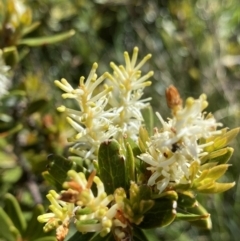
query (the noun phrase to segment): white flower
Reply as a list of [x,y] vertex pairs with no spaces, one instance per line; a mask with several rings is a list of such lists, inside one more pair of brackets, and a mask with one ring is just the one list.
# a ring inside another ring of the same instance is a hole
[[64,91],[67,92],[61,96],[64,98],[71,98],[75,99],[78,103],[80,110],[78,111],[71,109],[67,108],[64,106],[59,107],[58,110],[62,112],[66,112],[68,116],[67,119],[73,128],[77,131],[77,135],[74,136],[69,140],[76,143],[71,150],[73,152],[84,158],[88,158],[92,159],[96,158],[97,153],[100,143],[104,141],[109,139],[116,134],[119,129],[112,124],[112,120],[117,114],[114,108],[105,110],[107,105],[109,97],[109,92],[113,89],[107,86],[106,85],[104,90],[95,95],[93,93],[106,77],[106,75],[103,75],[97,78],[96,71],[97,67],[97,63],[94,63],[89,75],[87,79],[84,84],[84,77],[80,78],[79,86],[77,89],[73,89],[71,85],[64,79],[60,81],[55,81],[55,84]]
[[[148,185],[153,186],[155,184],[160,193],[166,189],[169,186],[180,183],[184,184],[190,182],[189,177],[190,175],[189,168],[194,161],[200,162],[200,157],[206,154],[203,150],[204,145],[199,144],[199,140],[203,138],[205,139],[222,132],[216,130],[221,124],[216,122],[216,121],[212,115],[206,115],[202,112],[207,106],[206,95],[201,95],[199,99],[195,100],[192,98],[188,98],[184,109],[180,108],[174,111],[172,120],[170,117],[166,123],[158,112],[157,115],[162,125],[162,129],[158,130],[156,129],[154,134],[148,144],[148,152],[140,155],[140,159],[146,162],[150,166],[146,169],[151,170],[152,174],[148,181]],[[209,145],[213,143],[208,143]]]
[[143,119],[141,112],[142,109],[149,105],[148,101],[152,99],[150,98],[140,100],[141,96],[142,98],[144,88],[151,85],[151,81],[146,81],[153,75],[153,71],[148,72],[146,75],[142,76],[140,69],[152,55],[147,54],[140,63],[136,65],[137,58],[138,54],[138,49],[139,48],[135,47],[133,53],[132,59],[130,60],[128,53],[124,52],[125,63],[125,67],[121,65],[117,66],[112,62],[109,64],[114,71],[113,75],[108,74],[108,77],[113,85],[113,91],[110,96],[109,103],[116,108],[118,113],[119,113],[114,120],[114,124],[120,127],[122,132],[127,134],[131,138],[136,140],[139,129],[142,123]]
[[[75,89],[64,79],[55,81],[55,84],[65,92],[61,97],[75,99],[78,103],[79,107],[79,111],[67,108],[63,105],[57,109],[61,112],[66,112],[67,116],[67,120],[70,124],[78,133],[68,140],[76,144],[70,150],[70,151],[84,158],[88,158],[92,160],[97,158],[98,150],[101,143],[111,138],[118,138],[119,135],[125,134],[132,139],[137,140],[139,129],[143,120],[141,110],[149,104],[148,102],[151,98],[140,100],[143,94],[144,88],[152,83],[148,80],[153,74],[153,70],[141,77],[141,73],[140,69],[151,56],[149,53],[137,66],[136,63],[138,52],[138,48],[134,48],[133,56],[131,61],[127,52],[124,53],[126,67],[121,66],[117,67],[114,63],[110,64],[114,71],[113,75],[106,73],[98,78],[96,72],[98,65],[94,63],[89,75],[84,84],[84,77],[80,77],[79,87]],[[106,78],[110,79],[113,86],[104,85],[104,90],[99,92],[98,88]]]
[[10,74],[9,73],[10,67],[6,65],[5,64],[4,59],[2,57],[2,51],[0,48],[0,98],[9,92],[8,91],[8,90],[11,84],[11,79],[9,78]]

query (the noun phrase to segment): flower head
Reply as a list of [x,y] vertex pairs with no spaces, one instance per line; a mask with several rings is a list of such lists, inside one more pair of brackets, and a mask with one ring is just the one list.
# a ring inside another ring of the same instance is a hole
[[48,213],[38,216],[38,221],[42,223],[46,223],[44,227],[44,231],[47,232],[53,229],[56,229],[56,235],[58,240],[63,240],[67,234],[68,232],[68,227],[72,217],[73,217],[74,213],[74,205],[73,203],[69,203],[62,200],[60,200],[60,195],[58,194],[53,190],[51,190],[47,196],[48,200],[52,203],[49,207],[49,209],[53,212],[49,213]]
[[68,116],[67,120],[70,124],[78,133],[69,140],[75,142],[75,146],[70,150],[82,157],[92,159],[96,158],[98,148],[101,142],[110,138],[118,131],[118,128],[112,125],[112,118],[116,115],[114,109],[105,110],[108,103],[109,93],[112,89],[111,87],[105,86],[105,89],[97,94],[95,94],[97,88],[102,82],[106,77],[106,75],[103,75],[98,78],[96,74],[97,64],[98,63],[94,63],[89,75],[87,79],[84,84],[84,77],[80,77],[79,86],[76,90],[64,79],[60,81],[55,81],[55,84],[65,92],[62,96],[64,98],[71,98],[76,100],[79,106],[79,111],[67,108],[64,106],[62,106],[57,109],[61,112],[66,112]]
[[204,144],[200,144],[201,138],[205,139],[218,134],[222,132],[215,129],[222,124],[216,122],[215,118],[211,114],[207,115],[202,112],[207,106],[206,95],[201,95],[198,99],[188,98],[184,108],[182,108],[180,100],[178,104],[172,106],[172,110],[173,117],[169,118],[166,123],[158,112],[157,116],[163,126],[160,130],[156,129],[154,134],[148,144],[148,152],[140,155],[140,159],[149,164],[148,170],[150,170],[152,174],[148,181],[148,185],[152,186],[155,185],[160,193],[168,187],[180,183],[190,183],[190,167],[192,163],[197,162],[200,164],[200,158],[205,155],[203,149],[206,145],[210,145],[213,143]]
[[138,49],[139,48],[135,47],[133,53],[131,61],[128,52],[124,52],[125,63],[125,67],[122,65],[118,66],[111,62],[110,65],[113,70],[114,71],[112,75],[108,74],[108,78],[110,79],[113,86],[113,92],[110,97],[109,101],[111,105],[117,108],[118,114],[114,120],[114,124],[119,126],[122,132],[127,134],[131,138],[136,140],[139,129],[142,123],[143,119],[141,112],[142,109],[149,105],[148,101],[152,99],[150,98],[140,100],[141,96],[142,98],[144,88],[151,85],[151,81],[147,80],[153,75],[153,71],[149,72],[145,75],[143,77],[140,70],[147,60],[151,58],[151,54],[149,54],[143,58],[143,60],[138,64],[136,64],[138,53]]
[[[148,80],[153,74],[153,70],[142,77],[140,69],[151,56],[149,53],[140,63],[136,65],[138,52],[138,48],[134,48],[133,56],[131,61],[127,52],[124,53],[126,66],[117,66],[113,63],[110,64],[114,71],[113,75],[106,73],[99,77],[97,76],[96,71],[98,66],[95,62],[86,81],[84,83],[84,77],[80,77],[79,86],[75,90],[64,78],[60,81],[56,80],[55,83],[59,88],[66,92],[62,95],[63,99],[68,98],[75,99],[79,106],[79,110],[75,110],[62,106],[58,108],[58,111],[67,113],[67,120],[70,124],[78,133],[68,140],[76,144],[70,150],[74,153],[84,158],[96,159],[100,143],[111,138],[117,138],[119,134],[126,134],[133,139],[137,139],[138,132],[143,120],[141,110],[149,104],[148,102],[151,98],[140,100],[143,94],[144,88],[152,83]],[[111,87],[104,85],[104,90],[99,92],[99,88],[103,81],[107,78],[111,80]]]

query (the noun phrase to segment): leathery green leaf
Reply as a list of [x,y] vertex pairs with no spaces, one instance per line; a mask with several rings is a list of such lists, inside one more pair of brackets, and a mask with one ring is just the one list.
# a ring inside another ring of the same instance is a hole
[[159,199],[163,198],[171,200],[178,200],[178,193],[172,190],[168,191],[167,191],[160,194],[154,194],[152,195],[152,199]]
[[164,199],[160,199],[156,201],[155,202],[155,203],[151,209],[144,214],[144,218],[142,222],[139,225],[139,227],[144,229],[160,227],[165,226],[169,224],[175,219],[176,215],[176,210],[177,202],[172,200]]
[[198,205],[194,207],[186,209],[186,213],[190,213],[192,214],[205,216],[207,218],[204,218],[200,220],[194,221],[190,221],[191,224],[198,227],[199,228],[210,230],[212,228],[212,224],[211,220],[210,215],[203,206],[199,203],[198,204]]
[[145,234],[142,229],[141,229],[136,226],[136,227],[133,228],[133,232],[134,240],[144,241],[148,241],[149,240]]
[[210,214],[199,215],[195,214],[189,214],[177,213],[176,220],[189,221],[194,221],[207,219],[210,215]]
[[186,191],[184,192],[178,192],[178,197],[177,204],[178,202],[178,207],[182,207],[184,208],[189,207],[193,207],[198,205],[198,203],[195,196],[192,192]]
[[93,231],[91,234],[91,232],[83,234],[83,233],[76,231],[78,232],[76,232],[68,239],[66,240],[69,241],[87,241],[91,240],[91,239],[95,234]]
[[6,212],[11,219],[14,224],[14,225],[19,231],[21,235],[23,234],[26,228],[26,222],[20,207],[18,202],[15,197],[11,194],[9,194],[9,193],[5,195],[4,200],[5,206],[4,208]]
[[56,241],[56,237],[50,236],[45,236],[47,237],[43,237],[33,240],[36,241]]
[[124,158],[120,154],[120,147],[119,143],[115,140],[110,140],[103,142],[100,146],[98,155],[99,169],[99,175],[104,184],[105,190],[108,194],[110,194],[114,193],[115,189],[120,187],[125,188],[126,184],[125,180],[125,162]]
[[62,190],[62,185],[58,182],[56,180],[48,171],[44,171],[43,173],[42,171],[42,175],[43,177],[47,182],[58,190]]
[[0,238],[2,238],[7,241],[14,241],[16,240],[15,237],[11,231],[11,227],[14,227],[12,221],[6,213],[2,208],[1,206],[0,208]]
[[71,169],[75,169],[76,164],[70,160],[65,158],[61,156],[52,154],[48,156],[48,159],[50,162],[47,167],[49,173],[61,186],[67,177],[67,172]]

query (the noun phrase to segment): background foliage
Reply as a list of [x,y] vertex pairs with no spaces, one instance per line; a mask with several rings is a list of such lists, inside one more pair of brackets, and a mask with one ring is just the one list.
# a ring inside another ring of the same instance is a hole
[[[40,36],[51,36],[74,29],[76,34],[67,40],[50,44],[43,42],[36,47],[28,44],[13,43],[22,59],[11,64],[13,76],[9,95],[2,97],[0,104],[0,203],[4,205],[3,196],[10,191],[17,198],[26,219],[30,219],[33,208],[36,203],[47,204],[45,196],[50,187],[42,178],[41,173],[46,170],[48,163],[47,156],[52,153],[67,155],[67,139],[70,131],[63,115],[58,113],[55,108],[61,104],[61,92],[54,86],[53,81],[64,77],[75,87],[78,83],[79,77],[88,73],[94,61],[99,63],[99,73],[109,69],[110,60],[121,64],[124,50],[131,52],[134,46],[138,46],[140,50],[140,58],[151,52],[153,56],[148,65],[148,69],[154,70],[153,85],[146,90],[146,96],[152,96],[152,104],[155,110],[161,112],[163,116],[167,117],[168,110],[165,102],[165,88],[172,84],[178,88],[183,98],[190,96],[197,97],[203,92],[207,94],[210,105],[207,111],[211,111],[218,121],[231,128],[239,126],[240,52],[240,5],[238,0],[158,0],[97,0],[93,1],[81,0],[29,0],[24,2],[31,8],[33,21],[40,21],[40,25],[24,38],[36,38]],[[230,182],[236,180],[236,186],[228,192],[219,195],[198,197],[211,214],[213,222],[213,229],[207,232],[190,226],[187,222],[175,222],[166,228],[159,229],[156,233],[148,232],[153,236],[151,240],[238,240],[240,233],[239,225],[240,201],[239,172],[240,174],[239,155],[239,138],[234,144],[235,152],[231,162],[233,166],[229,168],[228,174],[225,178]],[[5,44],[1,43],[1,48],[13,46]]]

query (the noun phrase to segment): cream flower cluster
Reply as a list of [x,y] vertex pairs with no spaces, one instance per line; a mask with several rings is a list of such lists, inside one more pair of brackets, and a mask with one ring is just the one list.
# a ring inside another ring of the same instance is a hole
[[64,106],[59,107],[58,111],[62,112],[66,112],[68,116],[67,119],[73,128],[77,131],[77,135],[76,135],[69,140],[77,144],[70,150],[81,157],[93,159],[96,158],[96,152],[101,142],[105,141],[114,135],[119,130],[113,126],[111,120],[116,114],[114,109],[105,110],[105,108],[108,103],[109,93],[112,88],[106,86],[104,90],[95,95],[93,93],[106,77],[106,75],[103,75],[98,78],[96,72],[98,66],[97,63],[94,63],[89,75],[87,79],[84,84],[84,77],[80,77],[79,86],[77,89],[73,89],[71,85],[64,78],[60,81],[55,81],[55,84],[65,92],[62,96],[64,98],[70,98],[75,99],[78,103],[80,109],[79,111],[67,108]]
[[[98,66],[95,62],[87,79],[84,83],[84,77],[80,78],[78,89],[74,89],[64,78],[60,81],[56,80],[55,83],[59,88],[66,92],[61,96],[64,98],[71,98],[77,101],[80,109],[78,111],[61,106],[57,109],[62,112],[66,112],[68,116],[67,120],[78,133],[69,140],[76,144],[70,150],[74,153],[84,158],[96,159],[97,153],[100,143],[111,138],[115,138],[120,134],[126,134],[133,139],[137,139],[138,132],[143,120],[141,110],[147,106],[150,99],[140,100],[143,94],[143,89],[151,84],[148,80],[153,74],[153,70],[141,77],[141,73],[140,69],[152,55],[147,55],[137,66],[136,64],[138,53],[138,48],[134,48],[133,56],[131,60],[127,52],[124,53],[126,66],[117,66],[113,63],[110,64],[114,71],[113,75],[106,73],[98,78],[96,72]],[[104,90],[101,90],[102,82],[108,78],[112,86],[104,85]]]
[[206,96],[203,94],[198,99],[188,98],[184,108],[179,108],[173,111],[173,118],[165,122],[158,112],[157,116],[163,126],[160,130],[156,129],[154,134],[148,143],[148,149],[147,153],[143,153],[138,157],[149,165],[147,169],[151,171],[152,174],[148,181],[148,185],[153,186],[155,185],[160,193],[164,191],[168,187],[170,187],[175,184],[185,184],[190,182],[190,167],[192,163],[196,161],[200,164],[200,158],[206,154],[203,150],[206,145],[210,145],[213,143],[204,144],[200,144],[199,141],[201,138],[205,139],[222,132],[215,129],[222,124],[216,122],[216,121],[212,115],[207,115],[202,112],[207,106]]
[[[70,181],[64,183],[63,186],[68,189],[60,194],[55,193],[52,189],[47,196],[51,204],[49,208],[52,212],[38,216],[38,222],[46,223],[43,230],[47,231],[56,228],[57,240],[63,240],[68,232],[68,227],[71,220],[75,223],[77,230],[83,233],[92,232],[96,232],[103,236],[107,234],[114,228],[118,235],[123,235],[119,230],[126,227],[127,225],[117,218],[117,213],[121,210],[122,202],[117,202],[112,204],[114,197],[113,195],[107,195],[102,182],[93,172],[87,180],[84,173],[78,173],[71,169],[68,173]],[[96,183],[97,191],[96,197],[91,189],[93,183]]]
[[149,71],[146,75],[142,76],[140,70],[147,61],[147,60],[151,58],[151,54],[146,55],[141,62],[136,65],[138,54],[138,48],[134,47],[132,59],[130,59],[128,52],[124,52],[125,63],[125,67],[121,65],[117,66],[111,61],[110,65],[113,70],[113,75],[108,74],[108,78],[110,79],[113,86],[113,90],[110,96],[109,103],[113,106],[117,108],[118,115],[116,117],[113,121],[115,126],[119,126],[121,128],[121,132],[127,134],[127,136],[133,139],[133,140],[137,140],[137,136],[139,131],[139,127],[141,126],[143,119],[141,112],[141,110],[149,105],[150,98],[140,100],[143,94],[144,88],[151,85],[151,81],[146,81],[154,74],[153,71]]
[[47,196],[48,200],[52,203],[49,207],[49,208],[52,212],[48,213],[38,216],[38,221],[42,223],[46,223],[43,229],[46,232],[56,228],[56,235],[58,238],[58,240],[61,240],[60,236],[63,237],[67,236],[68,231],[68,227],[72,217],[73,217],[74,213],[74,204],[72,203],[68,203],[60,199],[61,196],[53,190],[51,190]]

